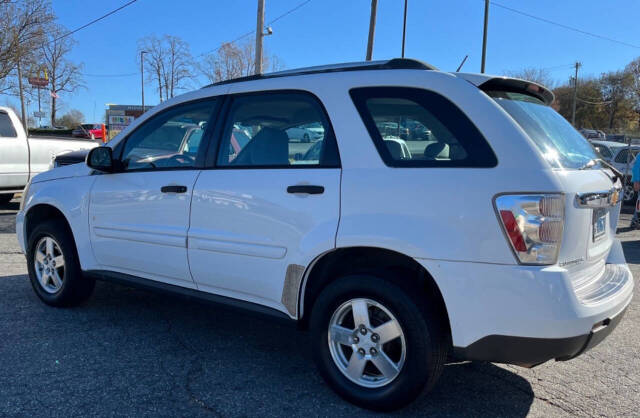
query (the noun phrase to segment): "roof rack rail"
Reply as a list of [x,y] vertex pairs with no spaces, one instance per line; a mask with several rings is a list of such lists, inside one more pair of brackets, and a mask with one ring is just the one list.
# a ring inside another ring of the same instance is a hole
[[388,60],[357,62],[344,63],[328,65],[307,67],[262,74],[248,76],[225,80],[204,86],[203,88],[240,82],[282,77],[287,76],[339,72],[369,70],[409,69],[426,70],[437,70],[437,68],[429,64],[419,60],[403,58],[396,58]]

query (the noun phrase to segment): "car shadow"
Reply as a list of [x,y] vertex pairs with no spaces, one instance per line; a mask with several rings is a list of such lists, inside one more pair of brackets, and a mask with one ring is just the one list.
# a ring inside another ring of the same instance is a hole
[[632,264],[640,264],[640,241],[636,240],[631,240],[629,241],[622,241],[621,243],[625,256],[627,263]]
[[[116,284],[98,282],[93,297],[83,306],[71,309],[50,308],[39,302],[30,287],[26,276],[0,277],[0,293],[13,300],[14,304],[0,304],[0,318],[21,318],[13,332],[20,342],[20,351],[5,353],[3,363],[15,365],[15,370],[5,377],[29,393],[40,388],[42,369],[30,366],[50,361],[56,353],[64,353],[65,367],[56,372],[67,388],[56,403],[77,402],[69,393],[79,391],[96,394],[92,402],[100,405],[99,414],[122,413],[139,410],[137,402],[153,402],[155,412],[161,414],[173,411],[178,404],[185,415],[212,414],[224,416],[367,416],[373,414],[343,401],[325,384],[316,371],[310,353],[311,344],[309,334],[297,330],[295,326],[236,310],[145,290],[140,290]],[[459,363],[447,365],[440,380],[432,391],[404,409],[394,412],[393,416],[526,416],[535,397],[528,381],[504,368],[485,363]],[[85,413],[92,414],[91,405],[85,406]],[[38,349],[44,342],[48,345],[47,350]],[[81,372],[82,378],[73,378]]]

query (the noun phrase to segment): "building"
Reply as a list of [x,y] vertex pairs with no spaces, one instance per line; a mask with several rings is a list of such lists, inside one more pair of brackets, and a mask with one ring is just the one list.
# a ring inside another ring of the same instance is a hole
[[[109,133],[109,137],[112,138],[129,125],[138,117],[144,113],[141,105],[126,105],[108,104],[106,112],[106,122]],[[154,106],[145,106],[145,111],[150,109]]]

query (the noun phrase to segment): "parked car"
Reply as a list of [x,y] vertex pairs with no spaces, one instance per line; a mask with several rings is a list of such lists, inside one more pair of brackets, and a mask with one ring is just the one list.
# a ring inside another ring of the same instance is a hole
[[[441,72],[419,60],[394,60],[302,69],[221,82],[169,100],[145,113],[105,146],[91,150],[85,163],[59,167],[35,177],[26,189],[24,202],[16,217],[17,240],[26,255],[31,285],[42,302],[54,306],[75,306],[89,299],[96,279],[118,281],[246,308],[296,323],[309,331],[313,358],[324,380],[344,398],[369,409],[386,410],[402,407],[435,384],[448,359],[497,362],[532,367],[550,360],[570,360],[602,342],[615,329],[632,299],[634,282],[615,232],[619,214],[621,183],[614,172],[601,164],[592,146],[561,116],[550,107],[554,94],[539,84],[500,76]],[[403,144],[380,127],[409,115],[431,131],[431,141],[412,141],[421,147],[398,153],[387,144]],[[287,129],[309,123],[321,124],[325,135],[299,158],[290,160],[291,150],[300,148],[287,136]],[[181,147],[185,133],[174,127],[185,121],[197,125],[208,121],[194,158],[185,159]],[[239,130],[250,139],[237,150],[231,140]]]
[[81,124],[72,131],[72,136],[77,138],[96,139],[102,139],[102,125],[98,124]]
[[286,132],[290,140],[296,140],[300,142],[308,143],[314,141],[322,139],[324,135],[324,131],[313,127],[309,127],[304,125],[302,126],[287,128]]
[[607,134],[606,137],[606,141],[617,142],[623,143],[626,144],[627,142],[627,136],[623,134]]
[[21,122],[15,113],[9,107],[0,107],[0,205],[8,203],[13,197],[15,193],[21,192],[28,183],[30,178],[41,172],[48,170],[51,160],[57,154],[69,150],[87,149],[97,146],[97,144],[68,138],[38,137],[27,137]]
[[637,195],[633,188],[631,181],[631,171],[636,157],[640,151],[640,145],[628,145],[620,142],[606,141],[590,141],[596,150],[603,159],[615,167],[619,171],[625,175],[623,200],[627,203],[635,202]]
[[587,129],[583,128],[578,131],[587,139],[590,140],[594,139],[596,140],[600,139],[603,140],[606,138],[606,134],[602,131],[601,130]]

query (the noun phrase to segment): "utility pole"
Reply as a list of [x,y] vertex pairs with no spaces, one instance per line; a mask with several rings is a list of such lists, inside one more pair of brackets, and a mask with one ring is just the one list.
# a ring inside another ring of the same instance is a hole
[[405,56],[405,46],[406,32],[407,14],[408,0],[405,0],[404,5],[404,14],[403,29],[402,44],[402,48],[401,57],[404,58]]
[[486,55],[487,40],[488,32],[488,28],[489,8],[490,0],[485,0],[484,20],[483,39],[482,52],[481,69],[481,73],[485,73]]
[[580,62],[576,62],[575,65],[574,89],[573,97],[572,116],[572,124],[575,128],[576,101],[577,103],[577,94],[578,72],[579,67],[580,69],[581,64]]
[[17,61],[17,71],[18,79],[19,93],[21,104],[21,111],[22,121],[25,131],[29,130],[28,129],[27,120],[27,116],[25,108],[24,98],[24,94],[22,78],[21,62],[21,58],[18,54]]
[[255,60],[255,74],[262,74],[262,51],[263,41],[264,33],[263,35],[264,21],[264,12],[265,0],[258,0],[257,18],[256,35]]
[[371,61],[372,59],[373,46],[374,40],[375,28],[376,20],[377,6],[378,0],[371,0],[371,9],[369,31],[367,48],[366,57],[366,61]]
[[143,57],[145,53],[149,53],[146,51],[142,51],[140,52],[141,62],[141,95],[142,113],[146,112],[145,111],[144,90],[144,68],[143,63],[144,65],[144,59]]

